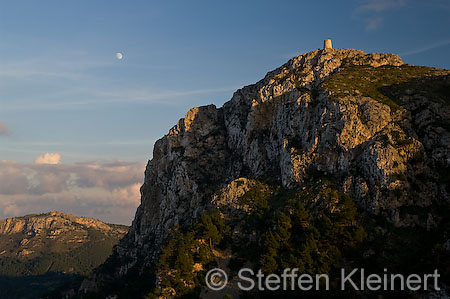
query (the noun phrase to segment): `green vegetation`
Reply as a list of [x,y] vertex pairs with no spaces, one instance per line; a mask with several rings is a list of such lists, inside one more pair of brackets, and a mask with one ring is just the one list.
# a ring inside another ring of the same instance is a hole
[[[361,95],[369,97],[389,106],[394,110],[398,109],[400,102],[399,96],[407,94],[412,94],[423,95],[432,100],[450,104],[449,88],[450,84],[448,76],[449,72],[444,70],[427,67],[405,65],[397,67],[393,66],[386,66],[376,67],[351,65],[344,67],[337,73],[331,76],[323,82],[323,87],[332,93],[332,98],[337,98],[352,95]],[[433,84],[428,83],[433,79]]]
[[[13,277],[17,277],[29,275],[42,275],[49,272],[70,273],[80,275],[88,275],[92,269],[103,263],[112,252],[113,246],[117,243],[117,239],[106,235],[93,229],[88,229],[88,241],[78,247],[70,249],[58,248],[61,250],[55,251],[44,251],[30,258],[24,257],[20,258],[9,256],[0,257],[0,275]],[[53,240],[43,239],[41,244],[45,248],[46,243],[51,243]],[[59,243],[60,247],[68,245]]]
[[156,298],[161,295],[174,291],[179,296],[186,298],[198,298],[200,287],[204,281],[204,274],[203,267],[207,267],[216,266],[215,262],[216,248],[221,247],[230,242],[230,227],[225,224],[219,212],[215,212],[203,215],[193,224],[182,230],[179,228],[174,230],[170,239],[162,251],[157,266],[157,272],[161,280],[160,286],[152,292],[147,295],[146,298]]
[[[299,268],[299,273],[318,274],[328,273],[331,278],[338,277],[337,272],[339,268],[350,263],[354,268],[363,267],[368,272],[381,274],[387,266],[392,273],[432,273],[436,267],[447,279],[450,275],[449,269],[450,254],[442,247],[443,237],[450,234],[449,229],[428,231],[419,227],[407,228],[395,227],[381,217],[374,217],[356,209],[354,202],[346,195],[338,191],[332,183],[324,181],[308,184],[299,190],[287,190],[275,185],[270,186],[258,181],[240,199],[241,203],[249,205],[249,213],[241,219],[229,219],[217,210],[204,215],[185,228],[178,228],[173,231],[170,239],[164,247],[155,271],[161,280],[157,288],[148,293],[146,298],[155,298],[162,295],[175,294],[177,298],[197,298],[204,284],[204,276],[207,270],[219,266],[224,267],[224,253],[231,250],[232,256],[227,265],[232,278],[243,265],[251,265],[255,269],[261,269],[267,273],[281,273],[284,268]],[[280,293],[268,292],[242,293],[243,298],[271,298],[275,297],[290,298],[306,297],[317,298],[326,298],[330,293],[316,292],[312,293],[298,292]],[[419,207],[405,207],[404,212],[418,215],[422,220],[430,212]],[[243,231],[231,239],[230,231],[237,229],[237,224]],[[344,294],[332,293],[338,296],[357,296],[349,293]],[[435,208],[443,213],[444,209]],[[406,294],[398,293],[400,297]]]
[[3,234],[0,238],[0,298],[40,298],[46,293],[55,291],[55,295],[47,298],[62,298],[58,291],[65,286],[76,289],[80,284],[83,278],[95,268],[103,263],[111,254],[113,248],[129,227],[121,225],[108,225],[112,229],[104,232],[93,227],[88,227],[75,221],[65,222],[73,217],[69,215],[57,214],[50,217],[65,218],[61,220],[52,220],[57,222],[51,229],[41,224],[49,214],[28,215],[12,221],[34,221],[39,223],[39,229],[31,230],[24,229],[13,234]]
[[[428,229],[425,227],[396,227],[381,217],[365,217],[365,226],[370,237],[364,244],[362,248],[362,252],[369,252],[372,254],[366,256],[360,252],[356,257],[357,263],[372,273],[382,273],[383,267],[388,268],[391,273],[415,274],[432,273],[436,268],[441,276],[440,281],[448,281],[450,278],[450,252],[444,249],[442,245],[448,238],[450,234],[448,217],[439,228]],[[433,212],[434,215],[448,215],[449,211],[448,207],[438,206],[425,208],[416,206],[405,206],[400,209],[400,213],[407,213],[410,215],[417,215],[422,221],[426,221],[429,212]]]
[[265,219],[271,219],[268,224],[262,236],[263,243],[262,252],[259,262],[262,269],[269,273],[279,273],[285,268],[299,268],[300,273],[321,274],[328,273],[339,265],[343,250],[348,250],[353,248],[364,240],[365,236],[364,229],[356,224],[356,207],[350,198],[335,190],[330,184],[326,183],[319,192],[318,197],[319,202],[330,207],[319,214],[314,213],[314,209],[310,206],[310,213],[305,207],[310,197],[314,194],[307,191],[299,192],[290,196],[285,205],[271,210]]
[[[297,267],[305,273],[328,273],[339,267],[343,255],[355,248],[365,239],[366,234],[363,228],[357,224],[355,205],[349,197],[337,191],[335,187],[329,183],[311,185],[305,190],[286,190],[277,186],[271,186],[258,182],[240,198],[241,202],[250,206],[250,213],[242,219],[245,232],[236,239],[231,238],[230,232],[239,221],[232,219],[226,223],[221,213],[217,210],[204,215],[187,227],[174,229],[169,240],[163,249],[156,267],[160,282],[157,288],[147,294],[146,298],[155,298],[162,295],[175,294],[181,298],[197,298],[204,283],[204,276],[207,270],[218,266],[218,262],[223,261],[223,253],[231,249],[233,258],[229,261],[228,266],[232,271],[241,268],[246,261],[269,273],[277,273],[288,267]],[[321,207],[307,204],[313,196]],[[246,237],[252,233],[258,237],[251,241]]]

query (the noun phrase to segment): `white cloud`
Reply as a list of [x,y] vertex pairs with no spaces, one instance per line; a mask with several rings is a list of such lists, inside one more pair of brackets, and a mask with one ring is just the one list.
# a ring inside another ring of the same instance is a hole
[[46,153],[40,156],[39,156],[35,159],[35,163],[38,164],[50,164],[54,165],[55,164],[59,164],[61,160],[61,155],[58,153]]
[[11,135],[10,129],[8,127],[4,122],[0,122],[0,136],[7,136]]
[[121,188],[117,188],[112,191],[112,198],[115,203],[119,205],[128,206],[128,205],[137,206],[140,202],[140,190],[141,184],[132,184],[132,185]]
[[0,164],[0,194],[7,195],[19,194],[26,193],[29,185],[27,176],[23,172],[20,166],[13,162],[9,161],[2,161]]
[[[33,213],[41,213],[53,210],[58,210],[76,215],[91,217],[113,223],[130,224],[140,200],[140,187],[143,182],[145,165],[140,163],[115,161],[111,162],[88,162],[69,164],[60,163],[56,164],[18,163],[11,161],[0,161],[0,218],[11,217]],[[60,162],[60,155],[52,158],[42,156],[42,161],[47,162]]]

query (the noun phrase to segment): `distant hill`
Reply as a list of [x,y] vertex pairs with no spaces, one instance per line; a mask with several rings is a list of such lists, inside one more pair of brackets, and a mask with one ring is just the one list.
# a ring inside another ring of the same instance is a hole
[[82,217],[77,217],[59,212],[51,212],[46,214],[30,215],[0,220],[0,298],[36,298],[46,292],[54,290],[60,286],[81,278],[90,273],[92,269],[103,263],[112,252],[113,247],[128,232],[128,227],[124,225],[107,224],[98,220]]

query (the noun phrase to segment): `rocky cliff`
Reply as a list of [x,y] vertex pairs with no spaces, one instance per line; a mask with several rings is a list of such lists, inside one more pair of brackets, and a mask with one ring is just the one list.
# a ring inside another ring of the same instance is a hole
[[86,243],[89,243],[89,230],[98,232],[106,237],[117,241],[123,237],[128,231],[128,227],[122,225],[108,224],[102,222],[91,218],[73,216],[69,214],[54,211],[49,213],[36,215],[27,215],[22,217],[10,218],[0,220],[0,257],[33,257],[38,256],[45,252],[62,252],[71,250],[80,247]]
[[28,215],[20,217],[1,219],[0,222],[0,235],[5,235],[24,234],[32,237],[44,235],[49,238],[55,239],[55,236],[61,236],[67,233],[81,232],[90,228],[91,228],[108,235],[119,238],[127,233],[128,227],[123,225],[107,224],[101,221],[95,219],[84,217],[78,217],[65,213],[54,211],[44,214]]
[[[449,101],[450,71],[407,65],[396,55],[371,53],[348,49],[328,49],[310,52],[292,59],[278,69],[270,72],[259,82],[236,91],[231,99],[220,108],[211,105],[191,109],[154,147],[153,158],[147,165],[144,184],[141,189],[142,198],[130,231],[116,248],[113,257],[88,280],[83,283],[82,292],[96,289],[106,281],[113,280],[125,275],[132,269],[142,269],[154,265],[171,230],[177,226],[184,227],[213,207],[229,206],[241,211],[235,192],[244,193],[252,187],[236,189],[236,180],[243,178],[246,186],[249,179],[276,184],[287,190],[300,189],[310,183],[326,179],[334,184],[339,192],[348,196],[369,215],[379,215],[397,227],[415,226],[432,228],[440,225],[442,217],[429,210],[416,211],[436,204],[449,203],[450,135]],[[217,190],[231,195],[217,198]]]

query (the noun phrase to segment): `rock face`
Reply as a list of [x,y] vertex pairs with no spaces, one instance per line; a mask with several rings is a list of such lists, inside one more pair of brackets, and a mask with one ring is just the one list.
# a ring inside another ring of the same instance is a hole
[[125,234],[127,230],[125,226],[117,225],[110,225],[98,220],[84,217],[78,217],[60,212],[55,211],[45,214],[31,215],[15,218],[9,218],[0,220],[0,235],[11,235],[19,233],[30,235],[30,236],[41,235],[49,233],[49,236],[58,235],[67,232],[72,232],[75,230],[74,226],[79,225],[85,228],[91,228],[97,230],[106,234],[110,234],[118,237]]
[[[219,109],[212,105],[192,109],[162,138],[156,142],[152,159],[147,165],[141,203],[129,232],[116,248],[113,259],[116,266],[116,276],[124,275],[132,266],[142,267],[153,264],[162,244],[172,226],[188,224],[210,206],[215,192],[238,178],[277,180],[285,188],[299,187],[306,181],[321,177],[330,178],[337,186],[370,213],[383,215],[396,225],[420,224],[416,218],[400,215],[399,206],[428,206],[433,200],[450,201],[448,184],[429,179],[439,177],[438,168],[448,169],[450,165],[450,132],[436,121],[449,119],[450,112],[445,104],[407,90],[397,95],[398,104],[390,105],[367,92],[354,89],[349,92],[340,88],[332,88],[325,83],[343,70],[363,67],[368,70],[384,68],[389,71],[410,72],[411,66],[405,66],[399,56],[388,54],[367,54],[359,50],[343,49],[327,49],[314,51],[291,59],[285,65],[269,73],[259,82],[236,91],[231,99]],[[105,277],[101,269],[81,289],[87,290]],[[436,74],[448,81],[449,70],[434,70]],[[414,192],[406,192],[412,185],[416,186]],[[351,85],[352,77],[349,83],[341,83],[345,87]]]
[[4,219],[0,220],[0,258],[9,257],[13,258],[27,256],[27,258],[32,258],[43,253],[60,252],[64,252],[72,250],[81,246],[86,243],[89,243],[89,230],[98,232],[109,238],[117,241],[127,233],[127,227],[122,225],[114,225],[104,223],[98,220],[82,217],[78,217],[68,214],[54,211],[49,213],[36,215],[29,215],[21,217]]

